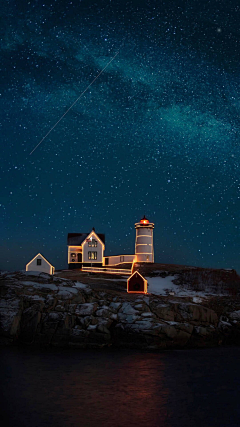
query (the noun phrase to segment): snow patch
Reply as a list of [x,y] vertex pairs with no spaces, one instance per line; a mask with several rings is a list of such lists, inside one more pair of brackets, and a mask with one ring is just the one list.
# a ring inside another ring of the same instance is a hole
[[192,300],[194,303],[201,303],[202,302],[202,298],[197,297],[193,297]]
[[76,310],[76,314],[81,316],[85,316],[93,314],[94,311],[96,311],[96,307],[97,308],[95,303],[85,303],[83,304],[79,304]]
[[85,289],[89,288],[89,286],[80,282],[75,282],[73,286],[79,289]]
[[144,330],[147,329],[151,329],[153,324],[152,323],[151,321],[146,319],[147,320],[137,320],[132,326],[132,328],[142,330],[140,329]]
[[91,331],[92,331],[96,330],[97,326],[98,325],[89,325],[87,329]]
[[234,320],[240,320],[240,310],[236,311],[235,311],[230,314],[229,317]]
[[26,299],[32,301],[44,302],[44,298],[38,295],[24,295],[24,299]]
[[174,276],[168,276],[164,278],[157,276],[159,277],[146,277],[149,286],[148,287],[148,292],[151,293],[158,295],[165,295],[169,293],[170,291],[176,293],[178,288],[177,285],[173,284],[172,281],[173,280],[177,278]]
[[148,312],[141,313],[141,316],[147,318],[155,317],[155,315],[153,313],[149,312]]
[[72,294],[77,294],[78,292],[78,290],[74,288],[68,287],[59,286],[59,289],[58,296],[60,296],[64,298],[68,298],[72,297]]
[[216,291],[210,287],[204,286],[205,290],[198,291],[193,289],[190,285],[185,284],[181,285],[177,285],[172,281],[177,280],[178,276],[177,274],[173,276],[168,276],[164,278],[159,276],[157,277],[146,277],[148,284],[148,292],[152,294],[159,295],[173,295],[179,297],[190,297],[195,298],[194,302],[201,303],[203,298],[208,296],[213,295],[223,296],[223,294]]
[[35,276],[48,279],[52,277],[50,274],[38,271],[21,271],[22,273],[23,274],[27,276]]
[[124,302],[122,305],[121,309],[120,310],[121,313],[129,315],[127,314],[136,314],[137,312],[133,306],[129,303],[128,302]]
[[56,285],[52,284],[46,284],[40,283],[29,281],[21,281],[20,284],[24,286],[29,286],[37,288],[41,288],[53,290],[58,290],[58,287]]

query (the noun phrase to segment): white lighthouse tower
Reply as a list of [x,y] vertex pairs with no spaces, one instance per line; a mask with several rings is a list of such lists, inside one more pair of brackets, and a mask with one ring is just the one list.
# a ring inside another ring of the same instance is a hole
[[135,224],[136,231],[135,254],[135,261],[138,262],[154,262],[153,234],[154,224],[149,222],[149,220],[144,216],[139,222]]

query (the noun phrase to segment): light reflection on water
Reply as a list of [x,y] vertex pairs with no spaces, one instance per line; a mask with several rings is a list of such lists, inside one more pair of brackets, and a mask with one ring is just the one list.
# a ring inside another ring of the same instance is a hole
[[0,359],[1,391],[0,408],[3,427],[81,426],[129,426],[160,427],[185,426],[240,426],[240,411],[238,403],[240,396],[240,348],[224,348],[218,349],[177,351],[161,353],[153,353],[133,351],[58,350],[33,350],[28,348],[14,349],[1,349]]

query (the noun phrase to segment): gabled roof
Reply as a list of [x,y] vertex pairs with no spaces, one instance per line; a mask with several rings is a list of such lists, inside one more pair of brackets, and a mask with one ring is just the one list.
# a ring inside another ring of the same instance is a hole
[[129,281],[133,276],[137,275],[141,277],[144,281],[147,281],[140,273],[137,269],[135,272],[131,274],[131,276],[126,280]]
[[[88,235],[86,239],[82,242],[82,247],[85,243],[86,242],[90,239],[91,241],[92,239],[92,238],[94,235],[96,239],[97,238],[98,241],[99,239],[100,244],[103,244],[103,249],[105,249],[105,247],[104,243],[99,236],[102,236],[100,235],[99,235],[96,233],[94,227],[91,232]],[[105,239],[105,235],[101,235],[104,236],[104,241]]]
[[68,233],[68,245],[73,245],[80,246],[84,240],[85,240],[89,233]]
[[[89,233],[68,233],[68,245],[71,246],[80,246],[84,241],[91,233],[91,232]],[[95,232],[95,233],[104,244],[105,244],[105,234],[99,234]]]
[[27,266],[38,257],[39,257],[39,256],[47,262],[50,266],[55,267],[40,253],[39,253],[30,261],[29,262],[26,266]]

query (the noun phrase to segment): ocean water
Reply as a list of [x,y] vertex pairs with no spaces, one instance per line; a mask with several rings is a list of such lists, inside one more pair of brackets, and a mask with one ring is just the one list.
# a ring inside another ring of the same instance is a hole
[[164,427],[181,426],[185,427],[240,426],[240,348],[236,347],[159,352],[147,352],[128,350],[111,351],[46,349],[16,348],[6,348],[0,350],[0,426],[5,427],[41,427],[45,426],[68,427],[103,426],[120,427],[152,427],[159,426]]

